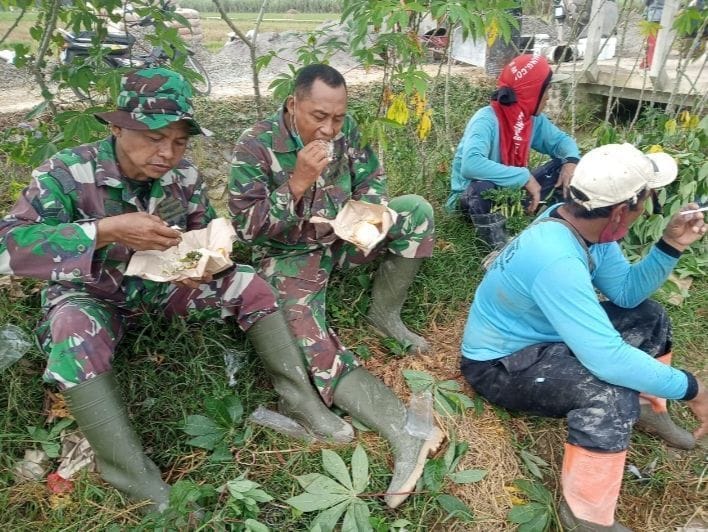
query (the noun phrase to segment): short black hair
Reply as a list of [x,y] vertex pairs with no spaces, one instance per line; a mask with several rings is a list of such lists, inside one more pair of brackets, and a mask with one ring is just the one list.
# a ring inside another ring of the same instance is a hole
[[[601,207],[589,210],[575,200],[570,196],[564,203],[566,207],[571,213],[575,217],[583,219],[593,219],[608,218],[615,207],[619,205],[627,204],[632,211],[636,211],[639,205],[651,192],[651,188],[645,188],[639,193],[635,199],[626,200],[613,205]],[[572,194],[576,196],[579,200],[584,201],[588,199],[581,191],[573,188]]]
[[295,79],[293,93],[297,96],[305,97],[310,93],[312,86],[316,80],[320,80],[328,86],[332,88],[337,88],[342,86],[346,89],[346,83],[344,78],[340,72],[329,65],[323,64],[311,64],[300,69]]

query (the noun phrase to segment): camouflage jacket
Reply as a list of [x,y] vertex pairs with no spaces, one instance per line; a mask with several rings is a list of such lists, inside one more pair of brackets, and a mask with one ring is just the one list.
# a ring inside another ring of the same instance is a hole
[[378,160],[370,146],[361,147],[359,128],[351,116],[346,116],[341,133],[334,141],[334,158],[316,182],[303,196],[299,202],[295,202],[287,184],[296,164],[298,148],[283,120],[284,114],[282,108],[277,114],[256,124],[241,136],[234,150],[229,186],[229,207],[239,239],[254,246],[254,258],[277,255],[296,255],[318,250],[333,243],[337,238],[327,224],[310,224],[310,217],[317,216],[333,219],[349,199],[357,199],[379,204],[386,199],[386,179]]
[[122,245],[114,243],[96,250],[97,220],[125,213],[143,211],[158,215],[170,225],[177,225],[184,230],[201,229],[216,216],[205,193],[205,186],[195,167],[187,161],[181,161],[178,167],[152,182],[147,205],[142,204],[121,174],[116,161],[112,137],[99,142],[61,151],[32,172],[32,180],[8,215],[0,223],[0,273],[40,279],[50,281],[43,292],[43,306],[51,306],[71,294],[87,294],[122,305],[138,291],[157,287],[155,283],[122,276],[133,251]]

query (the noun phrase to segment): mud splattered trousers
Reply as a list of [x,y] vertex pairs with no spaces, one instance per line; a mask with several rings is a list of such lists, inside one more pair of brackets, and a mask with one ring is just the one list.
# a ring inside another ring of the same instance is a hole
[[423,258],[432,256],[434,241],[434,219],[432,206],[423,198],[416,195],[404,195],[390,200],[388,206],[399,214],[397,219],[380,245],[367,255],[348,242],[338,239],[333,244],[313,251],[264,257],[259,264],[259,273],[276,289],[280,306],[285,313],[292,332],[305,354],[312,379],[326,405],[331,405],[335,386],[342,376],[359,365],[357,357],[343,346],[332,329],[326,323],[326,291],[330,275],[335,267],[345,270],[374,260],[379,256],[387,252],[407,258]]
[[[492,200],[483,197],[484,192],[500,187],[493,182],[484,180],[472,180],[465,190],[460,196],[459,202],[461,211],[468,217],[490,213],[492,206]],[[558,201],[562,201],[562,189],[554,189],[559,177],[561,168],[564,163],[559,159],[553,159],[532,171],[531,173],[541,186],[541,191],[540,196],[542,201],[553,194],[553,202]]]
[[186,316],[202,319],[221,319],[233,317],[240,328],[245,331],[259,319],[276,311],[278,307],[275,296],[270,286],[260,278],[250,266],[239,265],[222,277],[196,289],[184,288],[171,283],[126,283],[126,302],[119,305],[86,293],[70,294],[48,310],[39,326],[38,335],[41,345],[49,357],[44,377],[45,381],[55,383],[62,389],[69,388],[110,370],[116,347],[122,338],[131,318],[139,313],[152,312],[168,317]]
[[[578,360],[565,343],[544,343],[529,346],[505,358],[481,362],[462,358],[461,368],[466,379],[475,390],[491,402],[511,410],[528,412],[535,415],[551,417],[566,417],[568,424],[568,443],[592,450],[618,453],[628,447],[632,428],[639,416],[639,392],[607,383],[596,378]],[[662,356],[671,350],[671,333],[670,322],[665,310],[656,302],[648,300],[634,309],[625,309],[608,302],[602,304],[612,323],[626,342],[654,357]]]

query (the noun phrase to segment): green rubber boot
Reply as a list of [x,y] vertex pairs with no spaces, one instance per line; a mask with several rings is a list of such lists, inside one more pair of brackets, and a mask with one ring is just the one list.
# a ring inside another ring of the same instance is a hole
[[410,495],[423,472],[424,465],[428,455],[436,451],[443,439],[443,434],[436,426],[432,436],[425,441],[410,435],[405,429],[407,409],[393,392],[364,368],[358,367],[342,377],[334,391],[334,404],[343,409],[385,438],[391,446],[394,454],[394,467],[393,476],[385,496],[385,502],[391,508],[396,508]]
[[99,471],[103,479],[135,501],[149,500],[153,503],[145,509],[151,511],[163,511],[168,507],[170,486],[162,480],[160,470],[144,453],[140,440],[131,425],[115,378],[112,372],[107,372],[67,389],[63,393],[70,411],[94,452]]
[[247,335],[263,363],[280,398],[279,407],[281,413],[295,420],[314,436],[321,440],[345,443],[352,441],[354,434],[352,426],[335,414],[324,404],[310,380],[307,372],[303,355],[292,336],[281,310],[259,320],[247,330]]
[[411,332],[403,323],[400,316],[401,309],[408,295],[408,291],[423,260],[419,259],[406,258],[389,253],[388,252],[376,273],[372,289],[371,303],[367,318],[379,335],[386,337],[391,337],[405,345],[409,345],[412,352],[426,353],[430,348],[428,342],[422,337]]
[[679,449],[690,450],[695,447],[696,441],[692,433],[676,425],[670,417],[667,411],[656,412],[650,404],[640,404],[640,418],[634,427],[644,432],[658,437],[662,439],[669,445]]

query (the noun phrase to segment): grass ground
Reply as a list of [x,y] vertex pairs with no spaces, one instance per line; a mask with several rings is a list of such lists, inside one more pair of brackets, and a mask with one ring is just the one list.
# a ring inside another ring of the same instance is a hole
[[[205,414],[205,401],[237,394],[247,414],[263,403],[273,407],[276,398],[260,365],[241,333],[221,323],[168,322],[153,314],[139,320],[118,349],[115,366],[135,426],[148,452],[164,473],[166,481],[218,486],[244,473],[275,498],[261,506],[260,520],[273,530],[294,531],[307,530],[314,514],[298,514],[283,501],[302,492],[294,476],[321,471],[321,446],[291,440],[257,427],[244,445],[232,445],[230,460],[214,462],[207,451],[187,445],[188,437],[181,429],[188,415]],[[423,370],[439,380],[455,380],[470,397],[475,393],[465,385],[458,369],[460,337],[469,304],[481,276],[480,261],[486,252],[466,221],[441,209],[447,192],[451,142],[435,134],[421,150],[407,131],[393,133],[383,159],[388,170],[392,195],[404,192],[424,194],[435,206],[438,240],[434,256],[423,267],[403,312],[405,321],[432,341],[432,353],[422,357],[402,356],[374,336],[363,319],[368,303],[367,287],[375,267],[363,267],[334,277],[328,297],[331,322],[347,345],[357,348],[367,367],[407,400],[410,392],[402,376],[403,369]],[[423,489],[396,512],[386,509],[380,496],[390,479],[390,454],[386,443],[370,432],[358,432],[358,441],[369,455],[371,480],[364,497],[380,530],[386,531],[398,518],[410,521],[409,530],[512,530],[505,514],[520,498],[512,483],[521,477],[534,480],[557,496],[560,461],[565,432],[564,422],[511,414],[482,403],[479,411],[470,408],[463,417],[437,418],[449,437],[469,443],[470,449],[461,459],[460,469],[483,469],[488,473],[481,482],[459,485],[445,480],[443,491],[461,498],[475,515],[468,523],[448,515],[436,501],[437,494]],[[27,449],[39,448],[41,443],[27,428],[44,425],[52,402],[50,388],[41,382],[45,358],[35,346],[21,361],[2,373],[0,424],[0,522],[9,530],[153,530],[185,527],[149,524],[140,513],[94,473],[80,472],[73,492],[64,497],[50,497],[44,481],[16,483],[11,470]],[[653,464],[653,473],[641,480],[626,474],[618,515],[627,526],[646,531],[672,530],[687,523],[706,503],[706,451],[674,452],[653,438],[638,434],[633,437],[629,461],[643,471]],[[697,279],[683,307],[668,307],[674,321],[676,363],[706,376],[708,280]],[[250,101],[200,102],[199,120],[216,134],[212,141],[197,140],[191,153],[201,167],[214,168],[233,137],[253,120]],[[0,323],[14,323],[31,333],[40,315],[36,282],[16,280],[0,289]],[[450,138],[459,138],[467,118],[484,102],[488,89],[457,80],[451,89]],[[207,530],[237,530],[243,520],[222,497],[206,498],[203,504],[211,521],[202,526]],[[224,370],[224,351],[244,354],[234,388],[229,388]],[[3,166],[4,181],[27,182],[28,170]],[[549,465],[539,467],[540,481],[530,471],[524,452],[542,458]],[[375,89],[353,94],[352,108],[365,109]],[[672,411],[686,427],[694,423],[686,409],[678,404]],[[344,445],[333,448],[348,462],[355,445]],[[442,111],[434,114],[438,131],[443,131]]]

